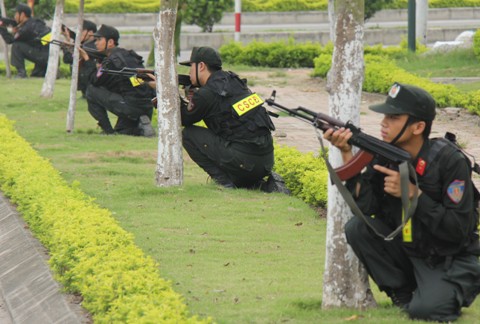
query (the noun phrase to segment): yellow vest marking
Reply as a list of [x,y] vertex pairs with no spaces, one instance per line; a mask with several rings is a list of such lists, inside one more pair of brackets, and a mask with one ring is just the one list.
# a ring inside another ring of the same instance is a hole
[[41,40],[41,43],[43,46],[48,45],[51,40],[52,36],[52,34],[51,33],[47,33],[47,34],[43,36],[40,40]]
[[130,77],[130,81],[133,87],[136,87],[144,83],[144,81],[142,79],[135,76],[131,76],[133,77]]
[[246,113],[263,104],[265,102],[255,93],[243,99],[232,105],[234,110],[236,111],[239,116],[241,116]]
[[[402,234],[403,242],[409,243],[413,242],[412,232],[412,228],[411,217],[405,224],[402,230]],[[402,211],[402,221],[404,217],[404,214]]]

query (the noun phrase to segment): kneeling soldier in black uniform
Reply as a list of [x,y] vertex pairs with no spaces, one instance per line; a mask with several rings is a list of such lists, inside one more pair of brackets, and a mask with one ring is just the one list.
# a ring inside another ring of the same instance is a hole
[[[190,78],[193,85],[200,88],[191,97],[188,104],[184,103],[181,108],[181,116],[183,128],[183,145],[190,156],[199,166],[207,172],[216,183],[228,188],[242,187],[247,188],[254,187],[260,183],[263,178],[271,173],[274,162],[274,151],[271,131],[275,129],[260,98],[249,90],[245,82],[238,77],[235,73],[222,70],[222,61],[217,51],[209,47],[193,48],[190,60],[179,64],[190,66]],[[193,125],[203,119],[208,128]]]
[[[478,257],[480,253],[478,230],[478,192],[471,180],[471,164],[457,146],[445,139],[428,139],[435,116],[435,101],[425,90],[409,85],[395,83],[390,90],[386,103],[370,106],[371,110],[384,114],[381,124],[381,133],[384,141],[391,143],[410,153],[412,169],[416,172],[418,187],[418,203],[415,211],[401,233],[389,242],[375,234],[366,221],[378,232],[386,236],[403,222],[401,185],[399,172],[383,161],[375,158],[365,172],[349,180],[346,185],[363,213],[367,217],[365,221],[355,216],[345,226],[347,241],[381,291],[385,291],[395,304],[405,310],[412,319],[446,322],[455,320],[460,316],[461,308],[469,306],[480,291],[480,267]],[[343,129],[326,131],[324,137],[342,152],[344,163],[352,158],[351,146],[347,142],[352,135],[351,130]],[[416,185],[409,181],[407,191],[410,199],[415,193]]]
[[[98,71],[91,76],[91,81],[87,88],[86,95],[89,111],[105,134],[119,134],[151,137],[155,135],[151,122],[153,107],[151,100],[155,97],[155,92],[145,83],[141,84],[135,79],[130,79],[118,75],[103,73],[102,68],[114,70],[120,70],[125,67],[134,68],[144,68],[142,58],[132,50],[128,50],[118,47],[119,33],[116,28],[103,24],[94,35],[96,48],[98,51],[105,52],[107,56],[98,67]],[[113,129],[107,111],[119,117]],[[89,55],[84,51],[80,51],[82,56]]]
[[26,78],[25,59],[36,64],[31,74],[32,77],[44,77],[46,73],[48,63],[49,49],[48,43],[42,43],[40,39],[44,36],[50,33],[50,29],[43,20],[31,17],[32,12],[30,7],[24,4],[20,4],[16,6],[15,19],[17,25],[13,27],[13,34],[8,32],[6,27],[0,25],[0,33],[7,44],[12,44],[11,53],[11,63],[17,70],[17,78]]
[[[79,62],[78,81],[77,89],[82,92],[83,98],[85,96],[86,89],[90,81],[90,76],[96,72],[96,60],[90,58],[85,51],[81,51],[81,58]],[[82,32],[80,36],[81,47],[96,50],[94,34],[97,30],[97,27],[95,23],[89,20],[84,20],[83,25]],[[72,69],[73,59],[73,47],[62,47],[63,53],[63,62],[70,65],[71,70]],[[66,27],[62,32],[66,39],[67,44],[75,41],[70,38],[70,32]],[[85,56],[82,56],[83,52]]]

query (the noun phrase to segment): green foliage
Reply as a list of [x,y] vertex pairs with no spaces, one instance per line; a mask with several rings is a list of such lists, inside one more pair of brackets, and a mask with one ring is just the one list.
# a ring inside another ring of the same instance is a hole
[[[328,4],[328,0],[242,0],[242,12],[257,12],[261,11],[272,12],[302,11],[327,10]],[[150,12],[154,13],[159,11],[159,1],[143,0],[85,0],[85,12],[94,13],[117,13]],[[408,0],[365,0],[365,19],[373,17],[374,13],[382,9],[406,9],[408,4]],[[434,8],[475,7],[479,5],[478,0],[429,0],[429,7]],[[65,13],[71,13],[78,12],[78,0],[65,0]],[[55,4],[55,0],[40,0],[36,6],[44,6],[51,9],[44,11],[52,14]],[[15,0],[5,0],[6,8],[13,8],[17,1]],[[179,7],[182,8],[182,3],[191,0],[179,0]],[[227,6],[225,11],[233,11],[233,6]],[[192,0],[194,4],[198,1]],[[212,0],[212,2],[219,2]]]
[[[84,7],[84,11],[90,13],[150,13],[159,12],[160,6],[160,1],[142,0],[85,0]],[[65,6],[64,11],[67,13],[74,13],[78,12],[79,0],[65,0]]]
[[477,29],[474,35],[473,40],[473,50],[476,57],[480,60],[480,29]]
[[326,78],[327,74],[331,67],[332,61],[332,55],[331,53],[329,54],[322,54],[316,58],[314,60],[314,70],[312,74],[312,76],[316,76],[324,78]]
[[307,203],[313,206],[326,206],[327,200],[327,190],[328,172],[325,163],[321,157],[316,157],[311,153],[303,154],[294,148],[275,145],[275,171],[280,174],[284,178],[286,186],[290,189],[293,195],[300,198]]
[[242,11],[248,12],[269,11],[287,12],[288,11],[300,11],[323,10],[327,10],[328,4],[327,0],[264,0],[242,0]]
[[218,22],[222,19],[224,12],[233,8],[234,0],[184,0],[184,5],[182,8],[182,18],[185,23],[190,24],[194,24],[202,28],[202,32],[212,32],[214,24]]
[[85,195],[77,188],[79,184],[68,185],[46,159],[42,158],[14,131],[12,123],[0,114],[0,179],[1,189],[17,206],[31,229],[48,250],[51,256],[49,262],[57,278],[69,292],[81,294],[84,298],[82,304],[93,316],[96,323],[138,323],[171,322],[193,323],[199,320],[189,317],[181,296],[172,290],[171,283],[159,278],[158,265],[133,244],[133,237],[119,226],[108,210],[102,209],[93,203],[93,199]]
[[478,92],[468,93],[462,93],[459,89],[452,85],[434,83],[428,79],[417,76],[406,71],[398,67],[392,59],[376,55],[365,55],[366,68],[365,79],[363,85],[363,91],[372,92],[386,93],[391,85],[395,82],[413,84],[426,90],[432,95],[436,102],[438,107],[463,107],[476,114],[480,114],[480,102],[475,100],[478,98]]
[[283,41],[267,43],[254,41],[244,46],[239,43],[232,42],[222,46],[219,50],[223,61],[228,64],[235,64],[255,66],[278,67],[314,67],[313,59],[324,51],[321,45],[312,43],[295,44],[292,37],[288,42]]
[[[478,0],[429,0],[428,3],[429,8],[453,8],[472,7],[476,7],[479,5]],[[383,7],[386,9],[407,9],[408,5],[408,0],[395,0],[388,3]]]
[[[71,74],[70,70],[70,66],[62,62],[59,66],[59,70],[58,71],[59,77],[64,78],[70,78]],[[6,76],[6,68],[5,63],[4,61],[0,61],[0,75]],[[27,74],[30,75],[32,70],[33,70],[34,65],[32,63],[28,62],[27,62],[26,66]],[[11,66],[11,70],[13,75],[16,75],[17,72],[15,67]]]

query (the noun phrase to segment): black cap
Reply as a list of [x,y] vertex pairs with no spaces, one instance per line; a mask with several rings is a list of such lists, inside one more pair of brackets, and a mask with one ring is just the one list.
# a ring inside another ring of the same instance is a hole
[[101,25],[97,32],[92,36],[97,37],[105,37],[108,41],[108,39],[112,39],[117,43],[120,36],[119,37],[119,33],[117,29],[111,26],[107,25]]
[[32,12],[31,8],[28,5],[21,3],[16,6],[15,11],[20,13],[24,12],[27,17],[30,17]]
[[83,30],[93,31],[94,33],[97,32],[97,27],[95,23],[89,20],[84,20],[83,23]]
[[436,105],[435,101],[431,95],[426,91],[418,87],[405,84],[395,83],[390,89],[385,103],[370,106],[369,108],[373,111],[385,114],[406,114],[425,121],[433,121],[435,117],[436,111],[435,112]]
[[210,47],[194,47],[192,50],[191,56],[189,61],[180,62],[178,63],[182,65],[191,66],[191,63],[196,63],[203,62],[209,66],[214,67],[222,67],[222,62],[219,53],[214,49]]

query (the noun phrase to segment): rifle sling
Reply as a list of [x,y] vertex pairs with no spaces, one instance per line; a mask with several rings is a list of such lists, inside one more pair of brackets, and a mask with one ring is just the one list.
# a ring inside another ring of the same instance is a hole
[[[375,234],[387,241],[393,240],[402,230],[415,211],[418,200],[418,183],[415,170],[413,168],[406,160],[399,165],[399,169],[401,180],[401,190],[402,194],[401,196],[403,212],[404,217],[401,224],[396,229],[386,236],[379,232],[376,229],[369,220],[369,217],[365,216],[356,203],[352,195],[347,188],[343,185],[342,181],[328,160],[325,148],[322,139],[322,135],[319,130],[315,127],[316,131],[321,147],[322,153],[321,155],[325,162],[332,181],[336,185],[338,190],[355,216],[360,217]],[[414,179],[416,186],[415,192],[412,199],[408,200],[408,194],[409,172]]]

